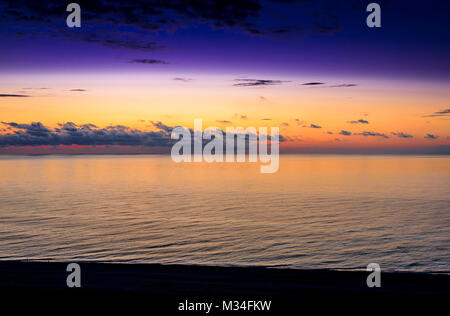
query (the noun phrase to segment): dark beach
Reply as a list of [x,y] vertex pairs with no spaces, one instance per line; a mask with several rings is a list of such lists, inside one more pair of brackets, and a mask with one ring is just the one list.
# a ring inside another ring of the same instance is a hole
[[[409,305],[428,300],[444,303],[450,296],[450,274],[406,273],[381,273],[381,288],[367,288],[366,281],[369,272],[361,271],[307,270],[253,267],[227,267],[147,264],[80,263],[81,270],[81,288],[67,288],[66,279],[70,272],[66,272],[67,263],[46,262],[3,261],[0,264],[0,287],[2,296],[6,303],[9,298],[14,299],[37,300],[41,303],[70,302],[77,297],[82,303],[91,302],[110,302],[106,309],[115,308],[116,304],[141,303],[150,304],[153,310],[176,312],[180,303],[210,301],[220,307],[210,312],[216,314],[222,311],[222,300],[256,301],[271,300],[271,312],[287,311],[300,306],[313,305],[317,308],[327,310],[334,309],[337,305],[350,307],[362,302],[393,302],[400,306]],[[331,303],[316,305],[318,301]]]

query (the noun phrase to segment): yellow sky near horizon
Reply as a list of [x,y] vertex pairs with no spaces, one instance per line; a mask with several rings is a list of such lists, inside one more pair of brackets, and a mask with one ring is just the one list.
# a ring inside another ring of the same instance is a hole
[[[100,127],[112,125],[123,125],[142,130],[154,130],[149,121],[160,121],[167,125],[192,127],[194,119],[203,118],[203,127],[216,126],[223,129],[228,126],[279,126],[281,134],[296,140],[284,146],[369,146],[373,147],[394,146],[417,146],[449,144],[450,129],[449,116],[424,117],[449,108],[450,90],[445,85],[413,82],[392,82],[358,81],[358,86],[341,88],[326,86],[311,87],[301,85],[302,78],[290,78],[286,84],[260,87],[234,87],[233,77],[202,76],[186,82],[173,81],[173,76],[156,74],[144,75],[110,74],[112,75],[73,76],[52,75],[40,76],[35,75],[11,77],[8,82],[5,77],[0,78],[4,92],[30,95],[30,97],[2,97],[0,103],[1,121],[22,123],[41,122],[49,128],[68,121],[80,124],[94,124]],[[388,139],[379,136],[339,135],[341,129],[357,134],[367,131],[388,135]],[[398,138],[393,132],[413,135],[413,138]],[[433,140],[423,138],[429,133],[440,137]],[[350,124],[360,119],[367,120],[369,124]],[[311,128],[311,123],[322,128]],[[70,91],[74,89],[81,89],[86,91]]]

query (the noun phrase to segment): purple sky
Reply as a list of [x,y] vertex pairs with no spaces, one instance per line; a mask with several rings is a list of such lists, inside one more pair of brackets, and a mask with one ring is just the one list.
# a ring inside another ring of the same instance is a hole
[[[379,1],[382,5],[382,28],[370,29],[365,24],[366,14],[364,1],[305,1],[277,4],[270,1],[240,1],[232,8],[230,16],[206,6],[193,7],[191,15],[185,15],[182,10],[162,8],[162,13],[151,15],[144,10],[131,17],[100,5],[92,5],[102,1],[80,2],[82,10],[82,28],[70,29],[64,25],[66,14],[63,7],[52,6],[52,1],[35,1],[33,5],[20,1],[7,1],[2,12],[1,26],[3,43],[0,52],[0,68],[7,73],[36,72],[101,72],[116,71],[143,72],[156,70],[184,73],[221,73],[246,74],[327,76],[414,79],[424,81],[448,81],[450,77],[450,42],[448,38],[450,4],[446,1],[434,1],[425,5],[420,1],[409,1],[407,6],[395,2]],[[165,62],[148,64],[130,63],[134,59],[151,59]],[[148,21],[161,21],[148,30]],[[150,42],[150,49],[141,48]],[[119,11],[122,1],[116,4]],[[39,18],[46,12],[46,19]],[[261,7],[252,8],[255,3]],[[23,15],[11,13],[17,11]]]

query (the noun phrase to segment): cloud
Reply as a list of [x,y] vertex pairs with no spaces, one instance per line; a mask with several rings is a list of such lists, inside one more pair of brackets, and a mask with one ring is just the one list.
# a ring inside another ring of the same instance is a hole
[[[60,123],[54,128],[45,127],[41,122],[33,122],[29,124],[24,124],[13,122],[0,122],[7,127],[7,134],[0,134],[0,147],[43,146],[71,146],[75,145],[84,146],[140,146],[164,148],[170,148],[177,140],[171,140],[171,133],[174,127],[166,125],[159,121],[150,121],[157,131],[144,131],[121,125],[116,125],[100,128],[93,124],[77,124],[72,122]],[[282,135],[278,135],[281,143],[288,139]],[[192,137],[194,137],[193,129],[189,129]],[[226,132],[219,129],[223,134],[226,140]],[[275,135],[270,135],[268,140]],[[209,142],[204,139],[203,143]],[[240,133],[235,133],[234,136],[238,135]],[[245,139],[249,139],[248,134]]]
[[92,124],[88,124],[78,125],[72,122],[63,123],[52,129],[45,126],[39,122],[34,122],[30,124],[21,124],[13,122],[1,122],[13,130],[9,133],[0,135],[0,147],[11,146],[35,146],[48,145],[52,146],[65,145],[131,145],[154,146],[161,146],[166,147],[171,145],[169,129],[161,125],[159,131],[142,131],[121,125],[111,126],[100,128]]
[[327,87],[334,88],[338,88],[353,87],[357,86],[357,84],[356,84],[350,83],[352,84],[345,84],[331,85]]
[[331,13],[325,12],[319,12],[315,11],[313,15],[315,21],[314,22],[316,26],[316,32],[323,34],[329,34],[337,31],[340,30],[339,19],[340,18],[336,15]]
[[363,119],[360,119],[356,121],[348,121],[348,123],[353,124],[360,124],[358,123],[365,124],[369,124],[369,123],[368,121]]
[[235,113],[233,116],[234,119],[237,120],[248,120],[248,118],[247,114],[243,114]]
[[300,85],[311,86],[322,85],[326,83],[320,82],[306,82],[308,83],[304,83]]
[[216,120],[216,122],[224,124],[230,124],[233,122],[226,120]]
[[[69,31],[63,29],[67,29],[63,23],[57,23],[66,13],[66,7],[68,3],[55,0],[37,0],[32,2],[18,0],[16,1],[6,1],[0,13],[0,17],[6,22],[14,25],[17,32],[24,30],[31,24],[34,32],[51,32],[52,36],[64,35],[91,42],[98,42],[106,46],[123,47],[134,49],[153,49],[154,43],[145,41],[149,33],[155,33],[159,31],[169,31],[179,27],[184,27],[190,22],[209,23],[216,28],[240,28],[248,31],[255,30],[259,26],[249,24],[249,19],[258,17],[263,6],[256,0],[226,1],[180,1],[174,0],[156,1],[125,1],[119,0],[81,2],[83,25],[83,32]],[[38,23],[43,27],[35,27]],[[103,29],[99,33],[98,29]]]
[[241,78],[240,78],[233,80],[239,82],[232,85],[235,86],[244,87],[259,86],[266,86],[279,85],[288,81],[277,80],[263,79],[257,79]]
[[158,129],[164,131],[168,133],[172,133],[171,132],[173,128],[173,127],[164,124],[160,121],[156,122],[152,121],[150,121],[151,124]]
[[341,84],[327,85],[323,82],[307,82],[300,85],[309,86],[317,86],[321,88],[342,88],[353,87],[358,86],[358,84],[352,83],[345,83]]
[[29,95],[19,94],[0,94],[0,97],[17,97],[21,98],[26,97],[30,97]]
[[294,120],[296,123],[296,124],[300,126],[300,125],[304,125],[301,127],[305,127],[307,126],[302,124],[306,124],[306,121],[300,120],[299,118],[295,118]]
[[450,109],[445,109],[440,111],[438,111],[433,113],[433,114],[421,116],[424,117],[432,117],[449,116],[450,114]]
[[341,130],[339,134],[341,135],[348,136],[352,135],[352,133],[348,131],[344,130]]
[[[0,17],[1,29],[6,30],[8,34],[18,34],[43,35],[51,37],[68,37],[83,41],[96,43],[113,48],[122,48],[144,50],[153,50],[159,48],[157,43],[147,40],[152,36],[156,37],[161,31],[170,32],[180,28],[186,28],[195,23],[200,24],[209,24],[212,29],[225,29],[236,30],[256,36],[285,36],[289,34],[303,35],[305,32],[326,34],[339,30],[339,20],[335,8],[326,8],[312,1],[270,1],[256,0],[212,1],[148,0],[126,1],[122,0],[94,1],[81,1],[82,15],[82,33],[75,29],[68,30],[63,22],[65,17],[67,2],[55,0],[37,0],[33,1],[17,0],[6,0],[1,3]],[[282,16],[286,10],[294,10],[299,16],[294,20],[287,23],[282,19],[272,19],[271,14]]]
[[321,126],[313,124],[309,124],[311,125],[308,127],[313,128],[317,129],[322,128]]
[[439,138],[439,136],[431,134],[428,133],[424,138],[427,139],[434,139],[432,140]]
[[381,133],[375,132],[365,131],[361,133],[356,134],[358,135],[365,136],[365,137],[372,136],[376,136],[384,138],[388,138],[390,137],[386,135]]
[[289,123],[285,122],[283,122],[279,125],[287,127],[289,126]]
[[[28,135],[33,136],[39,137],[40,136],[44,136],[51,132],[51,131],[39,122],[34,122],[30,124],[20,124],[13,122],[2,122],[2,124],[6,125],[14,129],[21,130],[25,130]],[[16,130],[15,134],[17,135],[21,134],[21,132]]]
[[[123,48],[135,50],[152,51],[163,48],[163,46],[158,45],[158,43],[154,41],[147,41],[143,39],[122,39],[108,38],[106,34],[101,37],[97,34],[91,34],[80,36],[82,37],[72,34],[71,36],[75,38],[79,37],[79,40],[86,41],[84,42],[98,43],[106,47],[117,49]],[[114,36],[113,34],[109,36]]]
[[262,118],[261,120],[267,121],[272,120],[271,118]]
[[195,80],[191,78],[178,77],[174,77],[176,78],[171,79],[175,81],[188,82]]
[[80,92],[84,92],[88,90],[84,89],[70,89],[69,91]]
[[391,134],[396,136],[400,138],[413,138],[413,135],[402,133],[404,132],[392,132]]
[[154,59],[132,59],[128,62],[132,63],[149,64],[170,64],[167,62],[162,60]]

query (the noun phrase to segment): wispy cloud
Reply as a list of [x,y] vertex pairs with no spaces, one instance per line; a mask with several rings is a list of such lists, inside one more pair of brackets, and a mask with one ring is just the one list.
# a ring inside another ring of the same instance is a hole
[[171,79],[175,81],[188,82],[195,80],[191,78],[179,77],[174,77],[176,78]]
[[[122,39],[114,38],[110,35],[105,36],[101,35],[101,36],[96,33],[91,34],[81,35],[81,33],[70,34],[75,38],[79,37],[78,38],[83,41],[94,43],[98,43],[103,46],[114,49],[127,49],[145,51],[152,51],[164,48],[157,43],[153,41],[148,41],[144,39],[140,38],[134,39]],[[120,30],[116,33],[121,34]]]
[[277,80],[265,79],[257,79],[243,78],[239,78],[234,80],[234,81],[239,82],[232,85],[235,86],[244,87],[261,86],[265,86],[280,85],[288,81]]
[[423,138],[428,139],[429,139],[433,140],[439,138],[439,136],[437,135],[429,134],[429,133]]
[[365,136],[365,137],[372,136],[380,137],[384,138],[388,138],[390,137],[382,133],[377,132],[365,131],[361,133],[356,134],[358,135]]
[[433,114],[421,116],[424,117],[432,117],[449,116],[450,114],[450,109],[445,109],[443,110],[434,112]]
[[309,86],[314,86],[326,84],[322,82],[307,82],[300,85]]
[[363,119],[359,119],[359,120],[348,121],[348,123],[353,124],[369,124],[369,122],[368,121]]
[[445,114],[450,115],[450,109],[446,109],[441,111],[435,112],[435,114]]
[[346,136],[351,136],[352,134],[350,131],[342,130],[338,133],[341,135]]
[[149,64],[168,64],[170,63],[162,60],[156,59],[132,59],[128,62],[132,63]]
[[400,138],[413,138],[413,135],[408,134],[401,132],[392,132],[391,134],[396,136]]
[[349,84],[343,84],[331,85],[327,87],[334,88],[339,88],[354,87],[358,85],[356,84],[351,83]]
[[12,97],[17,98],[30,97],[29,95],[19,94],[0,94],[0,97]]
[[319,88],[345,88],[358,86],[358,84],[353,83],[349,83],[337,84],[327,85],[323,82],[307,82],[307,83],[300,84],[304,86],[309,86],[313,87],[316,86]]
[[339,19],[337,15],[333,13],[327,12],[315,12],[313,16],[314,16],[316,28],[316,32],[323,34],[329,34],[337,31],[340,30]]

